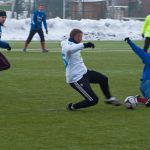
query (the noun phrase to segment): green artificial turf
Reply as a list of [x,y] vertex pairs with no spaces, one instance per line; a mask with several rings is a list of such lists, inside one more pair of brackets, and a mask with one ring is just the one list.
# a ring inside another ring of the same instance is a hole
[[[65,82],[65,69],[61,57],[59,42],[48,42],[47,45],[50,53],[44,53],[40,52],[39,42],[32,42],[27,53],[22,52],[23,42],[10,42],[13,48],[11,52],[1,51],[9,60],[11,64],[11,68],[9,70],[0,72],[0,150],[148,150],[150,147],[150,138],[149,134],[150,130],[149,126],[150,124],[150,109],[143,106],[136,107],[136,110],[127,110],[124,105],[117,107],[106,105],[104,102],[104,97],[98,85],[91,85],[99,98],[99,103],[95,106],[85,109],[70,112],[66,110],[66,105],[71,102],[77,102],[83,98]],[[113,95],[119,98],[121,102],[129,95],[133,95],[140,94],[139,88],[140,80],[140,76],[142,71],[143,65],[142,61],[132,52],[127,44],[122,41],[95,41],[96,48],[92,50],[88,49],[82,52],[83,58],[88,68],[95,70],[107,75],[109,77],[110,89]],[[143,42],[139,41],[135,42],[142,47]]]

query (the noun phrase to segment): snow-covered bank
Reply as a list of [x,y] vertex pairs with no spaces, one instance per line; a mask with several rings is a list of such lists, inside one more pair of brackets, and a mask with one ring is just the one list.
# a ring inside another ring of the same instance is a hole
[[[87,40],[121,40],[125,37],[130,37],[133,39],[141,39],[141,32],[143,24],[143,22],[141,21],[136,21],[132,20],[128,21],[113,20],[109,19],[94,20],[84,19],[79,21],[77,20],[66,20],[58,18],[53,18],[55,19],[51,19],[47,20],[49,33],[47,36],[45,33],[46,40],[61,40],[64,35],[68,36],[70,31],[74,28],[78,28],[82,30],[84,33],[84,39]],[[13,19],[8,19],[6,22],[5,27],[2,29],[3,31],[2,39],[9,40],[26,40],[27,37],[29,33],[30,27],[30,19],[17,20]],[[34,38],[34,40],[39,40],[39,36],[37,34]]]

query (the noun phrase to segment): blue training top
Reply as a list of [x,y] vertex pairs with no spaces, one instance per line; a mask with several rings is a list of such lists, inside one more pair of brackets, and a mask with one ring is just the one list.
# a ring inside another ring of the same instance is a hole
[[141,80],[150,80],[150,54],[145,52],[144,50],[140,48],[136,45],[130,40],[129,39],[128,43],[132,49],[141,59],[141,61],[142,59],[145,65],[144,66],[143,72],[141,78]]
[[1,25],[0,26],[0,47],[5,49],[9,48],[9,44],[7,42],[3,41],[1,41],[1,36],[2,32]]
[[32,16],[31,19],[31,30],[37,30],[42,29],[42,22],[43,22],[45,30],[47,30],[46,15],[43,11],[38,11],[40,10],[36,11],[35,11]]

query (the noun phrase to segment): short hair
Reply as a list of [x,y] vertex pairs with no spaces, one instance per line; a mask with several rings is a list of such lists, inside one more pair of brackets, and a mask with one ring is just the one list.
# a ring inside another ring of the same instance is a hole
[[0,10],[0,14],[1,18],[2,16],[7,17],[6,11],[2,10]]
[[70,38],[74,38],[77,34],[84,33],[79,29],[73,29],[70,33]]

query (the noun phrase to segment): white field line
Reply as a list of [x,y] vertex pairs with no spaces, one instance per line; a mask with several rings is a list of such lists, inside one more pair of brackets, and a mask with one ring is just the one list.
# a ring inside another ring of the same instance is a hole
[[[93,50],[85,50],[81,52],[94,53],[92,52],[97,53],[101,53],[114,52],[134,52],[132,50],[128,50],[124,49],[120,50],[106,50],[108,49],[104,50],[95,49]],[[26,53],[31,52],[41,52],[41,49],[30,49],[26,51],[28,52]],[[58,50],[49,50],[50,53],[59,53],[62,51]],[[13,51],[13,48],[11,52],[16,51],[14,52],[18,51],[16,52],[22,52],[22,49],[14,49]],[[3,51],[7,51],[5,50],[0,50]]]
[[49,108],[48,111],[55,111],[53,112],[57,111],[55,112],[62,111],[67,111],[67,109],[65,108]]
[[[8,42],[19,43],[25,43],[25,41],[14,41],[8,40]],[[48,44],[49,43],[60,43],[62,41],[47,41],[46,43]],[[35,43],[39,43],[40,45],[39,41],[32,41],[33,45]]]

